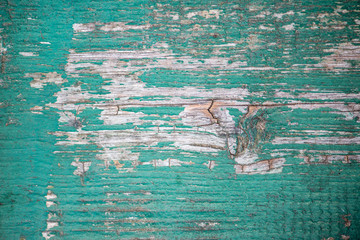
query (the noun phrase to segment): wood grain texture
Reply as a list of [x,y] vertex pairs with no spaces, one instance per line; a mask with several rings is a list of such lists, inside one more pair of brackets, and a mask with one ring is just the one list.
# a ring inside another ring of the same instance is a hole
[[0,81],[0,147],[1,151],[0,230],[2,239],[358,239],[360,226],[359,210],[360,162],[360,94],[359,89],[360,31],[359,5],[358,1],[171,1],[83,1],[7,0],[0,3],[1,76]]

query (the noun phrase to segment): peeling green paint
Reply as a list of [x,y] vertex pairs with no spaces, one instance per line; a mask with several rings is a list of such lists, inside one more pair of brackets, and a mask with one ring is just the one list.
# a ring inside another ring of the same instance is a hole
[[359,239],[359,155],[359,98],[359,3],[355,1],[172,1],[48,1],[8,0],[0,3],[1,26],[0,129],[0,225],[1,239],[329,239]]

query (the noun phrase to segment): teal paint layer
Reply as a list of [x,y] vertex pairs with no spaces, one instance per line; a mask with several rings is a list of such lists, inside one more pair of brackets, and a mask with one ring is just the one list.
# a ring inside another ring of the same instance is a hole
[[164,1],[19,1],[1,1],[0,7],[1,23],[0,164],[0,233],[2,239],[327,239],[359,239],[359,155],[359,35],[358,2],[354,1],[266,1],[174,1],[170,4]]

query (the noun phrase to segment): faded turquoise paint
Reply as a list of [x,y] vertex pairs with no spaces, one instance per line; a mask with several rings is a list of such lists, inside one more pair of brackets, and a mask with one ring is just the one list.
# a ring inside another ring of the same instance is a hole
[[[359,198],[360,173],[359,132],[359,3],[355,1],[175,1],[61,1],[9,1],[1,1],[1,67],[0,144],[1,154],[0,223],[1,239],[319,239],[360,239]],[[253,154],[236,157],[229,139],[236,141],[235,147]],[[37,73],[54,73],[62,77],[38,76],[41,88],[36,83]],[[256,166],[260,169],[257,173],[250,166]],[[57,84],[45,82],[58,80]]]

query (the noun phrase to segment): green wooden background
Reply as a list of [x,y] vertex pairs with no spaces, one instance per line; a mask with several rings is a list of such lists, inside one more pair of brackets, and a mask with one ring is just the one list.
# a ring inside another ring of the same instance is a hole
[[0,0],[1,75],[0,84],[0,239],[360,239],[359,197],[360,174],[360,112],[359,94],[360,28],[360,1],[308,0],[261,1],[163,0],[104,1],[96,0]]

